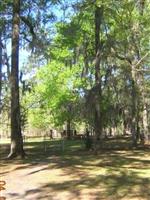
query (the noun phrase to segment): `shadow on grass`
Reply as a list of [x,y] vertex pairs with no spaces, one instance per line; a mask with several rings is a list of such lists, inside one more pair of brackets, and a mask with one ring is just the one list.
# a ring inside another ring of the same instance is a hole
[[[47,141],[44,143],[43,141],[35,142],[29,142],[25,144],[25,148],[27,155],[26,159],[22,160],[18,159],[12,160],[5,160],[9,152],[9,144],[1,145],[0,151],[1,165],[2,166],[16,164],[24,164],[16,168],[21,169],[31,166],[43,164],[53,163],[53,167],[61,168],[69,166],[79,165],[86,166],[90,163],[90,166],[94,166],[105,167],[105,166],[124,167],[127,165],[132,164],[131,167],[143,169],[147,168],[150,164],[150,160],[143,160],[138,157],[143,158],[149,151],[150,153],[149,149],[131,150],[124,150],[120,151],[107,149],[99,151],[99,155],[93,155],[93,153],[85,150],[83,141],[65,141],[65,146],[63,151],[62,146],[62,142],[58,140],[51,141]],[[46,144],[46,150],[44,149]],[[96,160],[98,162],[92,162]]]
[[[79,141],[65,141],[65,147],[63,152],[62,149],[62,145],[61,141],[48,141],[44,142],[28,142],[25,146],[28,157],[24,160],[16,160],[12,161],[2,160],[2,168],[8,165],[17,164],[13,170],[19,170],[27,168],[33,168],[32,172],[25,174],[28,176],[38,173],[41,171],[55,169],[61,169],[64,173],[60,176],[69,176],[71,180],[61,180],[60,183],[56,182],[50,182],[44,185],[37,189],[29,190],[25,191],[24,197],[32,194],[36,195],[37,193],[36,199],[54,199],[54,194],[60,193],[66,191],[71,195],[71,199],[77,199],[82,200],[83,191],[88,190],[97,189],[91,193],[91,198],[90,197],[90,193],[88,193],[89,199],[98,200],[98,199],[113,200],[119,200],[124,198],[129,199],[135,198],[148,200],[150,195],[150,181],[147,172],[150,168],[150,155],[148,157],[149,149],[133,150],[124,150],[120,151],[108,150],[101,150],[98,155],[94,155],[90,152],[85,151],[83,142]],[[1,150],[1,154],[3,158],[7,156],[8,146],[6,144]],[[42,167],[34,170],[34,166],[41,166],[46,163],[46,167]],[[142,169],[142,173],[145,173],[145,176],[140,175]],[[11,171],[4,171],[5,175],[6,174]]]
[[52,183],[46,184],[40,187],[40,190],[29,190],[25,193],[24,197],[32,193],[33,194],[37,193],[37,195],[36,199],[53,199],[53,194],[58,194],[62,192],[68,191],[71,197],[71,199],[77,199],[82,200],[83,196],[82,190],[95,189],[96,187],[97,191],[92,193],[92,197],[90,197],[90,192],[88,195],[89,199],[99,200],[104,199],[119,200],[124,198],[129,199],[143,199],[147,200],[149,199],[150,191],[149,183],[150,183],[148,178],[143,178],[139,177],[137,173],[133,172],[128,172],[122,171],[120,170],[118,174],[119,175],[115,175],[110,172],[107,173],[109,174],[102,175],[98,175],[90,177],[91,176],[87,176],[80,178],[74,180],[64,181],[61,183]]

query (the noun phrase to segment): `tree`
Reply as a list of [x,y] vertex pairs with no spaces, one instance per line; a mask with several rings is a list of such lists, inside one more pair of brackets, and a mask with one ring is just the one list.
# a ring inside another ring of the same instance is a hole
[[11,159],[19,155],[20,156],[23,158],[24,158],[25,154],[23,147],[23,140],[21,130],[21,123],[20,112],[19,93],[19,47],[19,40],[20,20],[20,0],[14,0],[13,3],[13,13],[12,32],[12,45],[11,64],[11,145],[10,152],[8,156],[9,159]]
[[[79,67],[70,68],[65,66],[65,63],[56,59],[56,61],[52,61],[45,66],[38,70],[36,77],[36,81],[39,83],[34,87],[34,91],[26,95],[28,106],[32,105],[32,109],[29,110],[30,123],[36,127],[48,129],[51,123],[51,125],[59,128],[65,125],[68,127],[68,139],[70,135],[70,130],[72,126],[79,118],[79,113],[77,108],[78,104],[79,97],[79,93],[75,91],[77,84],[76,80],[79,71]],[[70,53],[66,50],[59,52],[59,56],[65,57]],[[58,50],[55,51],[57,56]]]
[[100,139],[100,135],[102,134],[102,118],[101,113],[102,115],[101,108],[101,72],[100,65],[102,52],[102,41],[100,39],[100,29],[102,22],[103,12],[103,8],[102,6],[100,7],[96,5],[95,8],[95,52],[96,56],[95,61],[95,92],[94,96],[95,100],[95,131],[96,139]]
[[115,14],[116,19],[114,32],[113,37],[113,41],[120,41],[118,44],[114,42],[113,48],[115,51],[115,55],[121,65],[124,65],[124,72],[128,72],[128,78],[125,80],[128,81],[128,86],[130,97],[128,101],[130,105],[129,108],[129,113],[131,114],[131,118],[130,122],[132,137],[133,146],[136,146],[139,137],[137,136],[140,134],[147,133],[147,128],[148,126],[146,114],[147,112],[147,106],[145,100],[147,97],[145,87],[147,73],[148,63],[149,56],[147,52],[148,46],[148,39],[147,35],[149,31],[148,25],[149,15],[147,14],[149,9],[148,1],[138,1],[136,5],[134,1],[120,3],[119,10],[122,6],[122,12],[121,9],[118,16]]

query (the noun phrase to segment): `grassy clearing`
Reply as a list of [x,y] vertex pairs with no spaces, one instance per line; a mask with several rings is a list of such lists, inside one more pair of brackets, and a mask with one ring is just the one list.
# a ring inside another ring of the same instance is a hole
[[[16,200],[32,199],[69,200],[102,200],[100,199],[109,200],[148,200],[150,195],[150,155],[149,149],[133,150],[103,150],[98,153],[98,155],[93,155],[93,153],[84,150],[84,145],[82,141],[65,141],[65,147],[63,152],[62,149],[62,142],[58,140],[54,141],[46,141],[28,140],[25,146],[28,157],[24,160],[7,161],[2,159],[1,164],[2,164],[1,173],[2,178],[7,181],[7,188],[4,193],[7,199]],[[5,144],[1,146],[1,158],[4,158],[8,152],[8,146]],[[109,145],[118,145],[117,141],[114,140],[109,142]],[[128,142],[127,138],[123,143]],[[45,143],[47,148],[45,150]]]

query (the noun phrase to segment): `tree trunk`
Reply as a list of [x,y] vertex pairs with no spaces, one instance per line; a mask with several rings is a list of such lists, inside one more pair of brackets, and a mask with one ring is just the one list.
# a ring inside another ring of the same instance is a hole
[[12,38],[12,45],[11,64],[11,109],[11,144],[10,153],[8,156],[10,159],[15,157],[19,155],[20,156],[23,158],[25,155],[23,148],[23,140],[21,132],[21,125],[20,112],[19,93],[19,77],[18,79],[19,73],[19,31],[20,21],[19,17],[20,13],[20,0],[14,0],[13,3],[13,11]]
[[146,105],[144,101],[143,110],[143,123],[144,133],[147,137],[149,131],[148,130],[148,110]]
[[144,73],[143,75],[142,70],[138,76],[139,82],[139,89],[141,96],[140,101],[141,107],[140,105],[141,109],[139,115],[140,115],[141,129],[141,130],[140,134],[142,139],[142,143],[144,143],[144,138],[146,138],[148,134],[148,116],[147,101],[147,93],[144,82]]
[[131,70],[131,74],[132,80],[131,79],[132,85],[132,95],[131,93],[132,97],[132,114],[131,112],[132,119],[131,126],[132,142],[133,146],[136,146],[137,144],[136,129],[136,124],[137,118],[136,120],[137,110],[137,88],[136,79],[134,65],[133,65]]
[[67,127],[66,125],[67,131],[67,139],[71,139],[71,124],[70,120],[67,120]]
[[1,31],[0,34],[0,113],[1,113],[2,99],[2,48],[1,35]]
[[95,83],[96,87],[95,94],[95,114],[94,118],[95,118],[94,122],[95,126],[95,134],[96,140],[100,139],[100,136],[102,132],[102,127],[101,110],[101,82],[100,65],[101,55],[102,45],[100,39],[100,28],[102,20],[103,10],[103,8],[101,7],[97,7],[96,5],[95,12],[95,51],[96,55],[95,64]]

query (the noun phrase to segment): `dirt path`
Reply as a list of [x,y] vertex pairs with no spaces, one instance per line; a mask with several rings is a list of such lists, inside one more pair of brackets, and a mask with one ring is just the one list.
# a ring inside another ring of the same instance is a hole
[[[3,168],[3,172],[4,174],[1,179],[6,181],[6,189],[3,193],[7,200],[28,200],[39,199],[62,200],[75,200],[79,199],[86,200],[97,199],[97,194],[102,189],[94,188],[86,188],[82,184],[83,179],[87,178],[86,174],[81,170],[78,175],[72,171],[72,174],[68,172],[63,168],[54,168],[52,164],[42,164],[35,166],[30,166],[22,164],[15,164],[7,170]],[[99,198],[102,199],[104,198]]]

